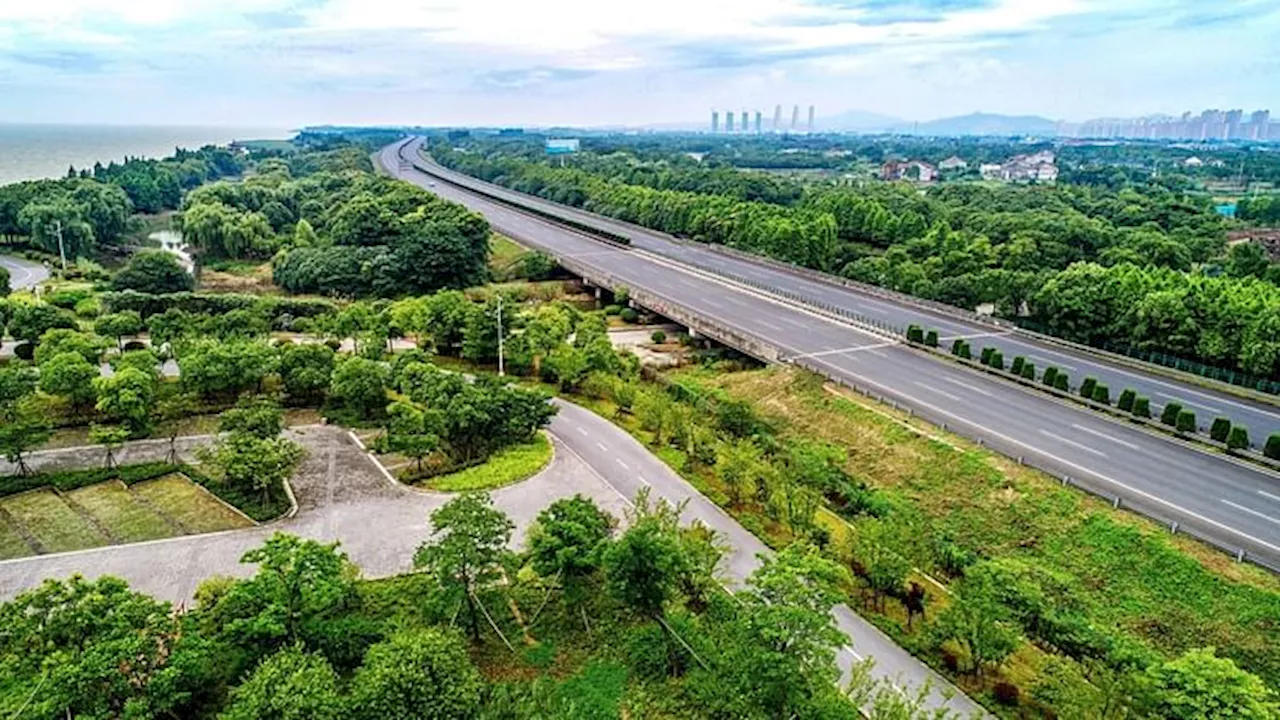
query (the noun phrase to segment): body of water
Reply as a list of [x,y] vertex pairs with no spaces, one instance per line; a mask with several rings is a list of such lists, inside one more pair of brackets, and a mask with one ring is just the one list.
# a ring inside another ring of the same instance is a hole
[[287,139],[293,135],[289,130],[262,128],[225,128],[142,126],[97,126],[0,124],[0,185],[24,180],[65,176],[69,166],[91,168],[95,162],[121,161],[125,156],[159,158],[171,155],[177,147],[195,149],[208,144],[224,145],[234,140],[267,139]]

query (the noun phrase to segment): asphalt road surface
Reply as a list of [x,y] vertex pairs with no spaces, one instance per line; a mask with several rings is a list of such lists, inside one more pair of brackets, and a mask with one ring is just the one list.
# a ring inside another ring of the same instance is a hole
[[7,255],[0,255],[0,267],[4,267],[10,273],[10,287],[15,290],[32,287],[49,277],[49,271],[41,264]]
[[652,253],[609,246],[590,237],[469,192],[401,163],[398,144],[383,149],[380,160],[390,172],[485,215],[496,229],[524,243],[599,270],[631,288],[644,289],[697,316],[782,349],[788,357],[818,369],[831,378],[863,388],[996,449],[1111,497],[1130,507],[1269,566],[1280,569],[1280,477],[1242,462],[1194,448],[958,365],[942,362],[879,336],[715,278]]
[[[310,426],[290,430],[308,449],[307,459],[292,481],[300,509],[295,517],[252,528],[0,562],[0,599],[7,599],[48,579],[79,573],[91,578],[108,573],[126,579],[134,588],[175,603],[189,602],[201,581],[215,575],[247,576],[254,568],[239,564],[239,557],[277,530],[323,541],[338,541],[367,577],[381,577],[411,571],[414,551],[429,535],[428,514],[449,500],[450,495],[416,491],[391,482],[346,432],[334,426]],[[763,544],[620,428],[581,407],[558,401],[560,411],[549,427],[556,454],[551,466],[532,479],[493,492],[494,502],[517,524],[512,546],[521,547],[525,530],[541,509],[556,499],[582,493],[620,519],[641,488],[674,503],[687,502],[684,521],[700,520],[723,536],[730,549],[721,566],[721,578],[729,587],[740,585],[759,564],[758,555],[769,551]],[[874,674],[911,688],[930,685],[933,705],[947,705],[966,716],[984,714],[981,707],[844,605],[832,610],[838,626],[852,641],[837,653],[842,670],[867,657],[875,659]],[[43,467],[71,467],[102,462],[99,447],[38,453],[31,463]],[[121,451],[131,463],[164,457],[166,441],[141,441]],[[208,437],[183,439],[180,450],[187,457]]]
[[986,323],[970,322],[956,316],[896,302],[850,288],[836,286],[746,260],[714,252],[701,245],[677,241],[669,235],[490,184],[432,163],[432,171],[454,182],[493,193],[579,223],[629,238],[633,246],[693,265],[730,273],[902,328],[913,323],[938,330],[943,347],[956,337],[974,337],[971,343],[976,351],[985,345],[1000,348],[1007,362],[1020,355],[1035,363],[1039,371],[1051,365],[1068,372],[1074,384],[1091,375],[1110,387],[1113,399],[1125,388],[1133,388],[1138,394],[1148,396],[1155,411],[1174,399],[1196,413],[1198,423],[1206,428],[1216,416],[1225,416],[1249,429],[1253,445],[1260,446],[1271,433],[1280,431],[1280,408],[1140,370],[1009,331],[1002,331]]

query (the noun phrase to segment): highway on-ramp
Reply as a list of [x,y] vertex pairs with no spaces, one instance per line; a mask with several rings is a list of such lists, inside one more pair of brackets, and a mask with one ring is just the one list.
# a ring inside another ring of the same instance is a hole
[[[839,279],[820,280],[800,272],[783,270],[763,263],[719,252],[699,243],[683,242],[660,232],[556,203],[479,180],[445,168],[420,155],[434,172],[454,183],[486,192],[629,240],[634,247],[697,266],[731,274],[900,328],[913,323],[938,330],[944,345],[956,337],[971,338],[975,350],[987,345],[1001,349],[1007,361],[1021,354],[1042,370],[1050,365],[1066,371],[1076,384],[1089,375],[1110,387],[1113,398],[1124,388],[1133,388],[1138,394],[1148,396],[1156,411],[1172,400],[1196,412],[1198,424],[1206,428],[1215,417],[1223,416],[1248,428],[1255,447],[1273,432],[1280,432],[1280,408],[1110,360],[1097,353],[1089,353],[1009,327],[965,316],[959,310],[943,311],[916,300],[892,296],[887,292],[839,285]],[[415,140],[409,152],[416,151],[422,144]]]
[[49,270],[41,264],[7,255],[0,255],[0,267],[4,267],[10,274],[10,285],[13,290],[23,289],[35,286],[49,277]]
[[1280,478],[1248,464],[1203,451],[954,364],[939,361],[880,336],[702,273],[654,253],[617,247],[450,184],[402,161],[400,143],[384,149],[379,159],[390,172],[483,214],[497,230],[594,275],[598,282],[619,284],[651,294],[655,312],[698,317],[713,336],[752,340],[765,347],[776,348],[788,359],[907,407],[962,434],[1122,502],[1128,506],[1274,568],[1280,568]]

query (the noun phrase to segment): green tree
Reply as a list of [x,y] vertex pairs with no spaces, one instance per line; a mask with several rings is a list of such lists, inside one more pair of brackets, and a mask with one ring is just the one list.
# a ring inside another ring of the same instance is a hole
[[202,696],[206,685],[218,677],[205,640],[182,629],[182,620],[169,605],[130,590],[123,580],[108,576],[91,581],[77,575],[63,581],[48,580],[0,607],[0,655],[5,658],[5,681],[22,690],[20,703],[29,700],[19,717],[44,718],[134,718],[189,717],[197,714],[189,701]]
[[442,424],[436,412],[422,410],[411,403],[397,401],[390,404],[387,408],[388,423],[386,441],[389,449],[407,456],[416,462],[416,472],[421,473],[423,459],[440,448]]
[[247,390],[261,387],[266,376],[275,371],[278,365],[277,351],[264,342],[248,340],[235,340],[223,342],[204,340],[186,349],[179,361],[182,385],[185,389],[206,397],[228,397]]
[[225,433],[242,433],[264,440],[275,438],[284,430],[284,419],[283,412],[278,404],[267,398],[251,398],[240,401],[236,407],[224,411],[219,417],[219,431]]
[[731,442],[719,444],[716,453],[716,468],[718,474],[728,489],[731,501],[736,505],[741,504],[743,497],[751,494],[755,483],[759,480],[760,466],[763,460],[762,451],[754,441],[747,439],[738,439]]
[[17,466],[20,475],[26,476],[30,471],[25,461],[28,451],[40,447],[52,434],[52,428],[44,418],[36,413],[25,408],[19,410],[6,422],[0,423],[0,452],[10,464]]
[[1018,647],[1022,640],[1016,623],[1007,607],[1000,601],[998,588],[994,587],[994,575],[990,573],[975,573],[960,584],[958,593],[936,619],[933,631],[940,640],[952,640],[967,652],[972,672],[980,676],[988,664],[999,664]]
[[94,365],[98,364],[104,348],[100,339],[68,328],[54,328],[44,332],[35,351],[34,360],[37,365],[42,365],[47,361],[57,355],[68,352],[73,352],[79,355],[87,362]]
[[96,408],[106,416],[124,424],[132,434],[141,434],[149,429],[151,422],[151,410],[154,404],[157,390],[157,380],[154,373],[148,373],[133,367],[123,367],[108,377],[98,377],[92,382],[98,398]]
[[83,407],[93,402],[95,396],[94,381],[99,378],[100,370],[85,360],[82,356],[74,352],[65,352],[52,357],[40,366],[40,388],[43,392],[64,397],[77,407]]
[[1280,698],[1257,676],[1239,668],[1231,659],[1217,657],[1212,648],[1187,651],[1181,656],[1150,668],[1148,674],[1152,687],[1151,709],[1154,715],[1172,720],[1272,720],[1280,715]]
[[134,254],[124,268],[119,271],[112,280],[112,289],[119,291],[133,291],[150,294],[164,294],[190,291],[194,289],[194,279],[173,254],[160,250],[143,250]]
[[114,457],[116,451],[122,447],[128,440],[131,432],[125,427],[110,425],[96,425],[90,426],[89,441],[94,444],[102,445],[105,450],[105,467],[110,469],[115,467]]
[[478,596],[501,577],[502,565],[514,525],[505,514],[493,508],[490,495],[480,492],[464,493],[431,513],[432,539],[419,547],[414,558],[415,567],[431,572],[443,586],[460,595],[467,608],[470,630],[474,640],[479,641],[480,634]]
[[120,312],[103,315],[96,320],[94,326],[94,331],[100,335],[116,339],[118,348],[123,348],[123,337],[136,335],[145,328],[140,314],[132,309]]
[[164,425],[168,442],[168,452],[166,458],[166,463],[177,464],[178,456],[176,448],[176,440],[182,429],[180,421],[194,414],[197,409],[196,397],[188,392],[172,392],[159,399],[154,406],[157,417]]
[[557,500],[540,512],[535,523],[529,531],[528,544],[531,566],[543,577],[558,576],[564,589],[566,604],[570,607],[578,606],[584,597],[585,583],[600,570],[603,552],[614,526],[614,520],[591,500],[580,495]]
[[479,716],[483,680],[471,662],[464,644],[455,636],[434,628],[396,634],[369,649],[363,665],[351,682],[351,698],[356,717],[371,720],[465,720]]
[[264,659],[243,682],[231,691],[227,709],[218,716],[222,720],[338,720],[347,716],[336,673],[323,656],[304,652],[300,647],[288,647]]
[[280,353],[279,371],[287,394],[296,402],[317,403],[324,399],[329,388],[335,363],[335,352],[330,348],[320,343],[308,343],[287,346]]
[[258,493],[265,504],[291,475],[304,454],[302,447],[294,442],[282,437],[263,439],[244,432],[233,432],[210,447],[200,448],[197,452],[197,457],[209,466],[212,474],[231,487],[243,493]]
[[57,328],[74,329],[78,326],[75,316],[69,312],[48,304],[14,303],[7,326],[8,334],[16,340],[32,343],[38,342],[47,331]]
[[259,547],[246,552],[241,558],[242,563],[259,565],[257,573],[249,579],[236,581],[200,609],[218,637],[259,657],[285,646],[314,644],[313,637],[322,636],[324,623],[335,622],[354,600],[358,570],[338,548],[338,543],[325,544],[277,531]]
[[387,405],[386,394],[388,371],[381,363],[360,357],[349,357],[339,363],[332,374],[329,393],[331,400],[356,413],[363,419],[369,419],[382,413]]
[[684,560],[679,541],[655,518],[645,518],[633,525],[615,542],[608,547],[604,554],[604,562],[609,590],[613,596],[642,616],[660,618],[663,614],[665,605],[677,588],[680,573],[684,571]]

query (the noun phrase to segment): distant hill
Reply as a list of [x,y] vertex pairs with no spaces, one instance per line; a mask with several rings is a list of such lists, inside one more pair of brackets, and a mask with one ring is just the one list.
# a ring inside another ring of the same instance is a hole
[[972,135],[999,136],[1021,136],[1025,135],[1052,136],[1057,134],[1058,122],[1041,116],[1016,116],[982,113],[974,113],[968,115],[944,118],[919,123],[908,130],[914,134],[954,136]]
[[828,116],[820,116],[815,119],[815,124],[819,131],[873,132],[878,131],[883,131],[909,124],[908,122],[898,118],[878,113],[854,109]]

